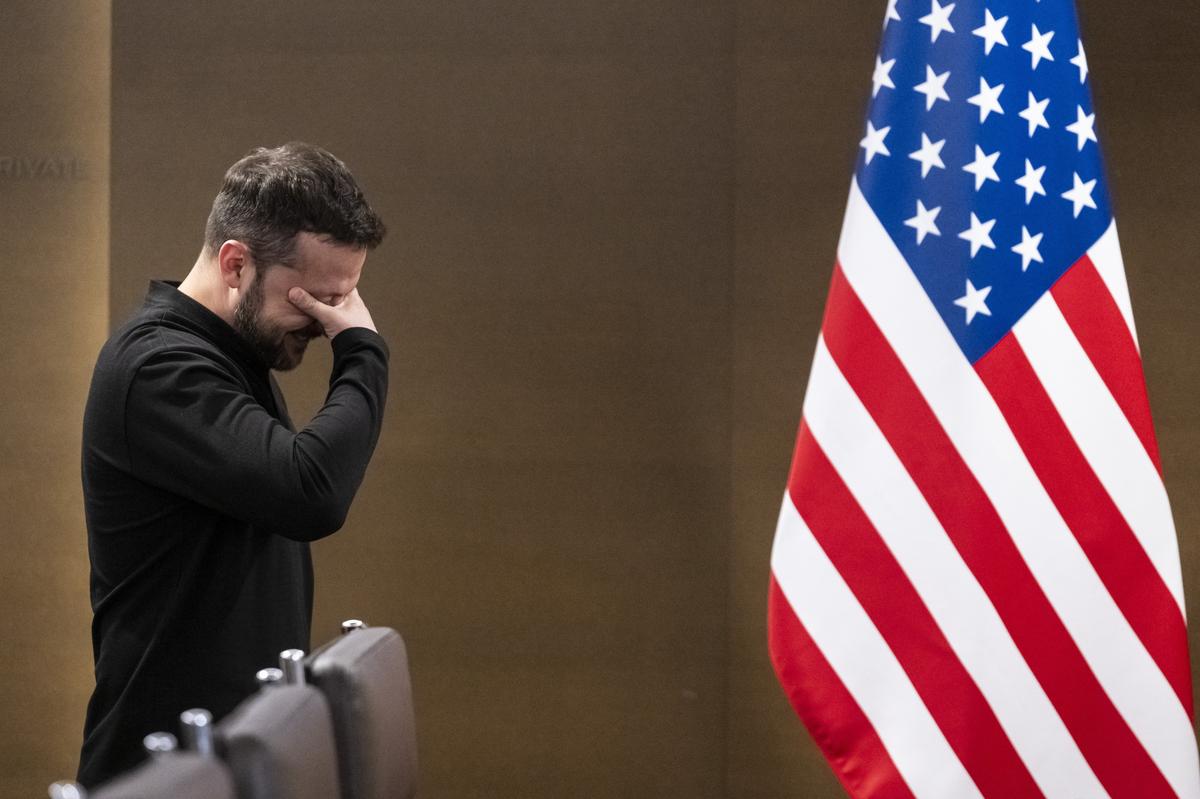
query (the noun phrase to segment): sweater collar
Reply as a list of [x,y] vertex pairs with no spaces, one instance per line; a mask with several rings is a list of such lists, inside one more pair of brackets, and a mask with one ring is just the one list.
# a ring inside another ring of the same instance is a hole
[[205,306],[179,290],[180,281],[170,280],[150,280],[144,307],[168,311],[174,320],[211,342],[227,355],[257,373],[269,374],[269,366],[235,329]]

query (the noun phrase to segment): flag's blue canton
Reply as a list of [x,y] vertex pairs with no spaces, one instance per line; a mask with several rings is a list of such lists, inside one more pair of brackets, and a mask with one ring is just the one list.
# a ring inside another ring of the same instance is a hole
[[971,363],[981,358],[1107,229],[1111,216],[1094,125],[1086,62],[1072,0],[959,0],[955,4],[927,0],[889,1],[886,25],[873,81],[874,91],[855,175],[861,188]]

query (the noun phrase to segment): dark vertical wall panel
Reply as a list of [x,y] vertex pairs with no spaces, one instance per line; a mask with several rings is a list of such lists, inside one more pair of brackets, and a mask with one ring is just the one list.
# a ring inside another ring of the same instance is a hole
[[[388,242],[369,258],[361,290],[392,347],[393,380],[383,441],[345,530],[317,546],[317,641],[332,635],[338,618],[354,615],[402,629],[411,647],[426,794],[430,796],[718,796],[722,790],[729,481],[729,401],[733,156],[733,20],[729,3],[668,1],[595,3],[534,1],[520,3],[206,4],[117,3],[114,10],[112,307],[114,324],[137,304],[149,276],[182,277],[198,253],[203,220],[224,168],[251,146],[301,138],[325,145],[348,161],[392,229]],[[317,407],[329,371],[322,352],[285,381],[300,418]]]
[[771,669],[766,646],[766,604],[771,544],[782,498],[811,357],[816,342],[869,89],[871,55],[877,44],[882,4],[787,3],[774,0],[749,0],[738,4],[737,111],[737,163],[733,409],[733,540],[731,564],[728,797],[838,797],[844,792],[786,701]]
[[1179,535],[1194,685],[1200,670],[1200,496],[1200,417],[1195,400],[1200,388],[1200,317],[1193,309],[1200,289],[1197,259],[1200,252],[1200,214],[1196,200],[1200,179],[1200,158],[1193,144],[1200,121],[1196,98],[1200,72],[1195,43],[1200,40],[1200,21],[1194,5],[1179,0],[1134,7],[1119,2],[1090,0],[1079,7],[1096,100],[1098,138],[1108,157],[1108,174],[1157,435],[1161,449],[1163,472]]

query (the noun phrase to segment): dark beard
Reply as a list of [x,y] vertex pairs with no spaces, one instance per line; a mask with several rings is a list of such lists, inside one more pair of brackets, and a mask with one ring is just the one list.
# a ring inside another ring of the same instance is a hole
[[234,327],[269,368],[283,371],[296,367],[299,363],[299,358],[291,358],[285,347],[284,338],[280,331],[265,328],[260,322],[260,316],[265,296],[261,273],[257,273],[254,277],[244,296],[235,308],[234,315]]

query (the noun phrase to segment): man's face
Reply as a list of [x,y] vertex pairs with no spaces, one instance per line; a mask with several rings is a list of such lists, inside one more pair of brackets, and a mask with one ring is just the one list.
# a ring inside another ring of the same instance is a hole
[[367,252],[363,249],[356,249],[324,240],[311,233],[303,232],[297,235],[295,268],[275,264],[264,271],[258,266],[234,311],[234,326],[272,369],[289,370],[300,364],[309,339],[324,334],[321,325],[295,307],[286,297],[290,287],[299,286],[321,302],[334,305],[357,286]]

